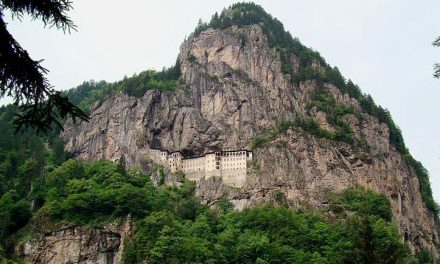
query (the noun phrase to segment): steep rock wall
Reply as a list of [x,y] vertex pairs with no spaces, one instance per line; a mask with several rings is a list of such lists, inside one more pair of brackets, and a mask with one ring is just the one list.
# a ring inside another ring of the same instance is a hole
[[[149,91],[140,99],[121,94],[94,106],[91,122],[68,127],[63,135],[66,143],[66,148],[87,161],[102,159],[117,160],[123,155],[128,166],[138,165],[145,168],[148,163],[148,149],[152,147],[172,151],[180,151],[186,156],[197,155],[220,149],[235,148],[250,148],[249,142],[253,137],[276,127],[279,121],[292,119],[298,116],[315,116],[323,128],[332,129],[324,113],[307,107],[317,86],[314,81],[306,81],[297,86],[291,84],[289,75],[282,74],[279,54],[268,46],[266,36],[258,25],[241,28],[233,27],[223,30],[208,29],[195,38],[191,38],[182,44],[179,57],[181,64],[182,79],[190,89],[178,89],[173,92]],[[389,141],[389,130],[387,125],[366,114],[360,119],[353,115],[347,115],[346,119],[354,131],[354,138],[368,142],[368,150],[329,140],[316,138],[298,130],[291,130],[263,148],[253,150],[259,165],[249,176],[244,187],[240,189],[228,188],[216,179],[198,182],[197,192],[204,202],[211,204],[226,193],[238,208],[255,205],[273,199],[272,193],[279,189],[286,193],[288,204],[295,206],[306,203],[319,207],[328,205],[326,194],[359,184],[386,193],[391,201],[394,219],[413,251],[424,245],[437,255],[436,244],[439,240],[438,231],[432,215],[426,208],[421,199],[417,177]],[[326,84],[325,89],[339,102],[360,110],[359,103],[330,84]],[[299,69],[298,59],[293,55],[291,59],[295,70]]]

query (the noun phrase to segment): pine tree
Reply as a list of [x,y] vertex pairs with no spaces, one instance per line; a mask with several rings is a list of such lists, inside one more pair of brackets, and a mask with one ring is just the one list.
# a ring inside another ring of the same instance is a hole
[[50,130],[54,124],[62,127],[61,120],[69,116],[75,121],[77,119],[86,120],[90,119],[83,111],[71,103],[68,98],[62,95],[60,91],[55,91],[45,76],[48,70],[41,66],[40,61],[33,60],[8,31],[4,19],[4,10],[9,10],[14,18],[20,19],[23,15],[28,14],[34,19],[38,19],[42,20],[45,26],[53,26],[68,32],[75,29],[75,25],[65,13],[72,8],[70,0],[0,0],[0,97],[9,96],[13,98],[15,104],[20,106],[20,110],[15,121],[18,131],[23,125],[35,128],[39,131],[46,131]]

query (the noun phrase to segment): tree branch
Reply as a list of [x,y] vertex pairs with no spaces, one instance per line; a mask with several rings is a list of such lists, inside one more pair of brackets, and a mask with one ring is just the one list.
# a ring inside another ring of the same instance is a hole
[[431,44],[436,47],[440,47],[440,35],[439,38],[438,36],[436,40],[433,40],[435,41]]
[[6,25],[0,13],[0,52],[0,98],[6,95],[13,97],[15,105],[20,106],[21,113],[17,114],[17,118],[14,122],[19,130],[23,125],[33,127],[40,131],[46,132],[52,128],[52,124],[58,125],[62,128],[59,118],[65,119],[69,114],[74,121],[78,118],[87,121],[89,118],[83,111],[71,103],[67,97],[62,96],[60,92],[54,91],[45,76],[48,71],[40,65],[40,61],[33,61],[28,54],[17,42],[7,30]]
[[0,0],[0,7],[2,11],[6,8],[11,10],[13,16],[15,16],[19,18],[25,14],[29,14],[33,19],[41,19],[45,25],[54,26],[65,31],[76,30],[76,27],[73,22],[65,13],[73,9],[72,4],[70,0],[4,0]]

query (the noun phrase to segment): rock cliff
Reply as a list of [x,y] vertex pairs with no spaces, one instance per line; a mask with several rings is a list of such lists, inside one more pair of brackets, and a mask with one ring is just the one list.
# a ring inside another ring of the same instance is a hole
[[64,263],[104,264],[121,263],[122,254],[124,246],[124,239],[130,237],[133,232],[132,221],[130,215],[123,221],[119,220],[101,227],[66,226],[61,228],[57,228],[40,233],[41,237],[27,241],[18,246],[17,252],[23,257],[27,263],[55,264]]
[[[272,139],[263,146],[251,149],[251,139],[277,127],[281,120],[292,120],[300,116],[314,117],[322,128],[332,131],[333,127],[327,119],[326,113],[309,106],[318,86],[316,81],[310,80],[295,84],[290,81],[291,75],[283,74],[280,53],[269,46],[267,38],[260,24],[243,27],[233,26],[223,30],[208,29],[185,41],[180,48],[181,81],[187,87],[168,92],[150,89],[139,99],[121,93],[93,106],[90,122],[74,126],[68,126],[62,136],[66,143],[65,147],[79,157],[88,161],[103,159],[117,160],[124,156],[127,166],[139,166],[147,170],[149,148],[158,148],[170,151],[179,151],[188,156],[199,155],[220,149],[239,148],[252,150],[255,161],[252,172],[248,175],[245,186],[239,189],[226,186],[214,178],[197,182],[197,192],[204,202],[210,204],[226,194],[239,209],[272,200],[274,191],[279,190],[285,193],[288,204],[294,207],[307,204],[317,207],[328,206],[328,193],[342,190],[350,186],[363,185],[386,194],[391,201],[394,220],[400,228],[403,238],[414,252],[424,245],[438,256],[435,244],[439,244],[439,235],[433,215],[425,206],[420,195],[418,179],[413,170],[407,165],[402,156],[390,142],[389,127],[364,112],[359,116],[348,114],[344,117],[354,133],[354,139],[368,143],[368,148],[310,135],[299,128],[291,128]],[[337,86],[327,83],[324,88],[337,102],[361,111],[359,102],[340,92]],[[299,57],[292,55],[290,61],[294,72],[300,70]],[[71,229],[65,237],[77,236],[77,232]],[[112,247],[118,248],[114,239],[108,238]],[[313,67],[320,68],[319,61]]]

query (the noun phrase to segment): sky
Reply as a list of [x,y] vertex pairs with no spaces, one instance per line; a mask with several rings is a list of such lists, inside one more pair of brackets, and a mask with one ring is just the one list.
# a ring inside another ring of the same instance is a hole
[[[377,103],[389,109],[395,121],[402,130],[405,141],[413,156],[422,162],[429,172],[435,200],[440,203],[440,81],[432,77],[433,64],[440,61],[440,48],[433,47],[431,43],[440,33],[440,1],[435,0],[268,0],[257,1],[266,11],[279,19],[290,32],[304,44],[321,53],[328,63],[339,68],[342,74],[359,85],[363,92],[371,94]],[[77,31],[67,35],[54,28],[44,27],[41,21],[32,21],[26,17],[20,21],[5,17],[9,30],[34,59],[44,59],[42,65],[49,70],[48,79],[59,90],[71,88],[91,79],[98,80],[115,81],[147,69],[161,69],[174,64],[181,43],[194,29],[199,19],[207,21],[215,11],[220,11],[236,1],[202,0],[171,1],[167,0],[156,1],[134,0],[119,1],[113,0],[73,0],[74,10],[68,13],[77,26]],[[3,98],[0,103],[8,102]]]

